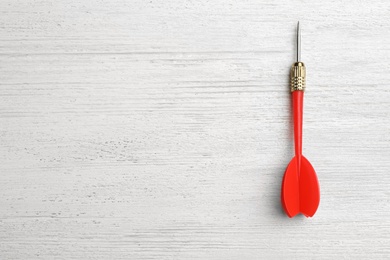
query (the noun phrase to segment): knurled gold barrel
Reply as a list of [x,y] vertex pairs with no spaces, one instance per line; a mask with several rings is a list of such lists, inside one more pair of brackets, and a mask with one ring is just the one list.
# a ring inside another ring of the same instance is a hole
[[305,91],[306,83],[306,69],[304,63],[300,62],[297,62],[293,64],[290,71],[290,84],[291,92],[293,92],[297,90],[304,91]]

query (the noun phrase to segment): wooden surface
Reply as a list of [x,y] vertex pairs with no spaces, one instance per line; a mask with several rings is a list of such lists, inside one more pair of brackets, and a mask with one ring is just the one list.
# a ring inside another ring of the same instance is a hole
[[[2,0],[0,7],[0,259],[388,259],[390,255],[390,38],[389,1],[211,1],[50,1]],[[294,31],[298,18],[302,25],[302,58],[308,70],[304,117],[304,153],[316,169],[321,186],[322,202],[314,218],[287,218],[281,209],[279,192],[284,169],[293,155],[293,147],[288,80],[289,67],[294,60]]]

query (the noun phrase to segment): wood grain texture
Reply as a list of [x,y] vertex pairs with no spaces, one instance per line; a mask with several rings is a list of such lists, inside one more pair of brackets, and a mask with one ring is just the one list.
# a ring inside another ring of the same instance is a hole
[[[360,1],[151,1],[1,0],[0,8],[0,259],[385,259],[390,257],[390,69],[390,2],[385,0],[367,3]],[[293,154],[288,73],[294,58],[294,29],[299,18],[302,25],[302,58],[308,70],[304,117],[304,153],[316,169],[321,186],[322,200],[317,214],[311,219],[300,217],[288,219],[281,209],[279,192],[283,173]]]

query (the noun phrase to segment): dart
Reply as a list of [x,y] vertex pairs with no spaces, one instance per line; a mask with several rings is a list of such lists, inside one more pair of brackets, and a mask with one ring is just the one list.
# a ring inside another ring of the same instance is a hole
[[302,138],[303,116],[303,103],[304,93],[306,86],[306,68],[304,64],[301,60],[301,31],[298,21],[297,30],[297,36],[296,43],[297,47],[296,54],[296,61],[292,66],[290,72],[290,85],[292,97],[293,116],[294,126],[294,141],[295,155],[288,165],[283,177],[281,195],[282,205],[286,214],[291,218],[300,213],[308,217],[312,217],[315,213],[319,205],[320,197],[320,193],[319,184],[315,170],[309,161],[302,154]]

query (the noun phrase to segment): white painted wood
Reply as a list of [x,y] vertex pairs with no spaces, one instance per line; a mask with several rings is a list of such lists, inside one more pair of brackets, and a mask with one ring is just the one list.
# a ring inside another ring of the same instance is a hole
[[[367,2],[357,1],[80,1],[73,0],[51,1],[1,0],[0,8],[0,259],[384,259],[390,256],[390,159],[390,2],[385,0]],[[281,210],[279,194],[283,172],[293,154],[288,71],[294,57],[294,28],[299,18],[302,25],[302,56],[308,71],[304,118],[304,153],[316,168],[321,186],[322,200],[317,214],[311,219],[300,217],[288,219]]]

